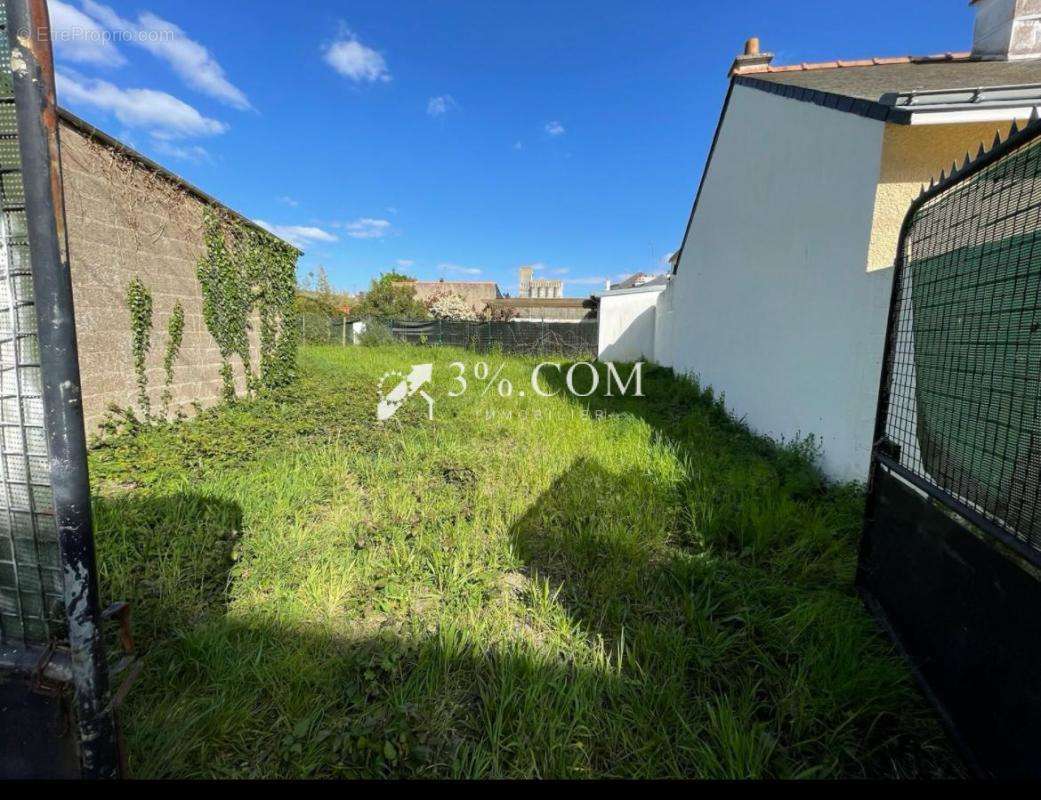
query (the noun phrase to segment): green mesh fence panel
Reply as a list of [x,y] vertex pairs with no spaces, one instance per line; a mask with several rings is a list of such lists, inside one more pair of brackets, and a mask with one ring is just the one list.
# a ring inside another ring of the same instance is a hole
[[1041,385],[1041,140],[1035,138],[925,203],[914,215],[906,236],[904,267],[897,286],[897,310],[886,437],[899,447],[900,464],[973,509],[1036,550],[1041,551],[1041,431],[1039,427]]
[[25,208],[6,24],[6,6],[0,2],[0,642],[8,644],[44,643],[63,634],[62,577],[56,525],[53,514],[47,441],[44,428],[41,377]]

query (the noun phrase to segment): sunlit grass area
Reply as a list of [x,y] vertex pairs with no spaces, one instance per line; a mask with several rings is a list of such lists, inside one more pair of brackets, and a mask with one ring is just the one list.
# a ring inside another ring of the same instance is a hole
[[[642,398],[603,397],[538,396],[531,387],[532,360],[437,348],[397,346],[378,348],[309,348],[302,353],[302,380],[280,394],[205,412],[189,423],[116,435],[93,451],[91,465],[104,596],[132,601],[145,668],[122,713],[132,773],[140,777],[443,777],[727,777],[944,776],[958,771],[939,726],[855,595],[853,583],[862,499],[856,487],[826,488],[801,447],[777,448],[732,422],[706,392],[662,369],[645,368]],[[434,361],[435,420],[416,395],[386,424],[376,423],[377,382],[383,373]],[[502,371],[492,386],[473,377],[481,360]],[[553,368],[543,370],[543,391],[560,391],[564,381]],[[588,388],[589,375],[579,370],[578,389]]]

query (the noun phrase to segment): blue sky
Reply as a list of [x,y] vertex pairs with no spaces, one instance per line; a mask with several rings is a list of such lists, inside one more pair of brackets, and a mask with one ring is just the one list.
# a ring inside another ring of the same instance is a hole
[[774,0],[642,2],[506,0],[413,2],[328,0],[185,2],[181,0],[50,0],[57,55],[60,103],[165,165],[237,210],[295,240],[305,251],[300,273],[324,264],[335,286],[356,291],[382,270],[401,269],[422,278],[489,279],[515,293],[518,266],[535,264],[541,276],[564,278],[569,297],[600,289],[605,277],[662,270],[662,259],[679,245],[726,90],[726,70],[748,36],[756,34],[781,63],[970,49],[972,14],[965,0]]

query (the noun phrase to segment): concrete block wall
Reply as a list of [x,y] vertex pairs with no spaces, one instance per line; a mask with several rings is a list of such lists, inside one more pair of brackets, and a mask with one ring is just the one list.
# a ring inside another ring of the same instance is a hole
[[[111,404],[137,407],[137,390],[131,350],[131,322],[125,300],[126,286],[138,276],[153,295],[153,329],[147,365],[148,393],[154,411],[159,411],[165,376],[162,364],[167,341],[166,324],[178,300],[186,311],[183,341],[174,369],[171,410],[191,413],[193,402],[208,406],[220,400],[220,353],[203,320],[201,287],[196,276],[196,265],[204,250],[202,224],[203,200],[135,158],[100,141],[63,118],[60,133],[70,261],[74,295],[85,420],[89,432],[95,429]],[[259,360],[258,325],[253,325],[251,339],[254,370]],[[235,358],[236,382],[240,392],[246,388],[246,375]]]

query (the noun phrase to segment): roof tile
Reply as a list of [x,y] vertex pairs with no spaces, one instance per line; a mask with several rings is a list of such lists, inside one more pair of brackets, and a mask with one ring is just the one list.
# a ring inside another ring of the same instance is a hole
[[765,73],[776,73],[820,70],[872,66],[915,63],[920,64],[972,60],[971,52],[948,52],[944,53],[921,56],[876,57],[869,59],[847,60],[838,60],[822,62],[808,62],[792,65],[779,65],[765,64],[736,67],[735,75],[749,75]]

